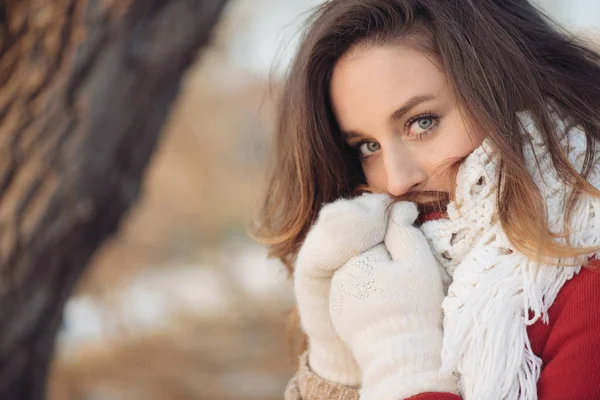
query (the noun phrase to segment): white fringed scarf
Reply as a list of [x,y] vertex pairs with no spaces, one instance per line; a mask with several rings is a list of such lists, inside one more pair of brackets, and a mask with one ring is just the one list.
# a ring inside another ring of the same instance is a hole
[[[424,223],[422,229],[439,261],[452,279],[444,303],[444,343],[442,355],[442,372],[460,376],[460,392],[465,400],[537,400],[537,383],[541,370],[542,360],[533,353],[526,329],[541,318],[546,324],[549,318],[547,312],[565,282],[579,272],[580,267],[559,267],[552,265],[537,264],[515,249],[504,233],[496,214],[498,164],[490,144],[486,141],[463,162],[457,177],[456,200],[450,203],[447,210],[448,218]],[[558,177],[535,125],[528,114],[519,115],[525,133],[531,137],[531,142],[524,149],[528,169],[546,200],[550,227],[555,233],[562,232],[569,189]],[[569,226],[571,244],[576,247],[595,247],[600,245],[600,199],[582,195],[574,210]],[[584,162],[586,144],[585,133],[574,127],[567,132],[567,125],[554,115],[564,146],[568,151],[570,162],[580,172]],[[600,149],[595,155],[588,182],[600,189]],[[560,260],[560,265],[580,265],[586,263],[586,258]]]

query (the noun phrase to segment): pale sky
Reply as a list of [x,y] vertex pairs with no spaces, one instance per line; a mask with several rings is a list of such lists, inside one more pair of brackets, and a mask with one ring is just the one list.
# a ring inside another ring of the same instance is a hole
[[[285,69],[295,50],[303,19],[302,13],[321,2],[321,0],[235,0],[230,6],[231,11],[240,15],[239,24],[234,29],[233,39],[229,49],[232,63],[242,66],[252,72],[266,77],[274,66],[277,72]],[[600,31],[600,0],[536,0],[552,16],[568,28],[577,31]],[[253,15],[250,19],[244,17],[248,14]]]

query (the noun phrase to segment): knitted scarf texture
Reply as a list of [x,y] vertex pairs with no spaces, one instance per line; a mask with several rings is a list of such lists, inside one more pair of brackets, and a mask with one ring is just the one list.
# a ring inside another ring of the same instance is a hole
[[[449,279],[448,293],[443,303],[444,317],[444,341],[442,353],[442,373],[459,375],[461,396],[466,400],[530,400],[537,399],[536,384],[541,372],[542,360],[533,353],[526,328],[540,319],[547,324],[549,309],[563,285],[580,271],[581,265],[597,254],[591,253],[582,258],[561,259],[549,265],[532,260],[517,250],[506,237],[497,215],[497,187],[499,163],[490,143],[486,140],[463,163],[458,174],[455,200],[447,206],[447,218],[424,223],[421,228]],[[562,233],[571,188],[559,179],[547,149],[529,114],[523,113],[519,117],[524,134],[528,139],[523,151],[528,169],[546,202],[549,227],[555,233]],[[568,227],[570,244],[576,247],[600,247],[600,199],[584,194],[575,205]],[[558,116],[553,115],[563,145],[573,166],[580,172],[585,164],[586,135],[576,127],[569,128]],[[587,181],[600,190],[600,142]]]

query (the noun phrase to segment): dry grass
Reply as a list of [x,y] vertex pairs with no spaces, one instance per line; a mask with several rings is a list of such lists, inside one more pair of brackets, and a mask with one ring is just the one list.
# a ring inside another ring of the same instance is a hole
[[293,368],[284,356],[286,344],[281,332],[284,328],[283,323],[269,318],[234,323],[215,320],[210,323],[191,320],[184,321],[178,326],[131,341],[108,341],[79,350],[76,359],[59,360],[54,369],[49,390],[49,400],[76,400],[96,398],[115,400],[181,400],[204,399],[221,400],[240,399],[280,399],[286,382]]

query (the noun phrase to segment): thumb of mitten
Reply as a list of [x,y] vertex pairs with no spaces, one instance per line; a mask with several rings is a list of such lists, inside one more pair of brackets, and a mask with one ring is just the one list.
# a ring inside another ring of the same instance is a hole
[[412,260],[419,259],[424,253],[430,253],[429,247],[425,238],[418,228],[413,225],[418,216],[417,206],[411,202],[402,201],[397,202],[392,205],[385,237],[384,242],[393,260]]

